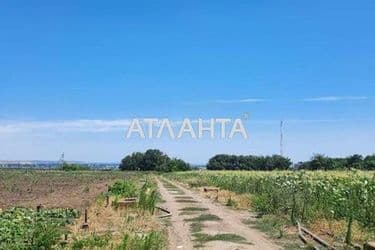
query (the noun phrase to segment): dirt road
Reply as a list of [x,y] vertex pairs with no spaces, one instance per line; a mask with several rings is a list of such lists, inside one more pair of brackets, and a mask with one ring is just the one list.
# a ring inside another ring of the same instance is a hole
[[[199,193],[187,189],[178,184],[160,179],[158,184],[161,195],[165,202],[161,205],[167,208],[172,212],[171,225],[169,228],[169,249],[192,249],[196,248],[201,249],[226,249],[230,250],[239,249],[253,249],[266,250],[281,249],[265,236],[263,233],[256,230],[243,223],[243,220],[250,219],[251,215],[248,211],[236,211],[223,206],[203,197]],[[194,212],[190,210],[200,210]]]

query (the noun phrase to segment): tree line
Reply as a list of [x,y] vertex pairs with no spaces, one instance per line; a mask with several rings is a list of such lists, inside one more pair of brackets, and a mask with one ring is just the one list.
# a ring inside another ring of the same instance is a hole
[[301,162],[295,164],[295,169],[318,170],[349,170],[354,169],[371,170],[375,170],[375,154],[371,155],[364,156],[357,154],[352,155],[347,157],[337,158],[333,158],[320,154],[315,154],[309,161]]
[[290,159],[279,155],[265,156],[243,155],[232,155],[220,154],[211,158],[206,166],[208,170],[261,170],[265,171],[274,170],[303,170],[349,170],[354,169],[371,170],[375,170],[375,154],[366,156],[356,154],[346,157],[338,158],[334,158],[319,154],[315,154],[310,160],[293,164]]
[[120,170],[135,171],[159,171],[163,172],[182,171],[186,171],[191,169],[190,165],[182,160],[177,158],[171,158],[166,154],[156,149],[150,149],[143,153],[141,152],[136,152],[123,158],[119,166]]
[[265,156],[243,155],[232,155],[220,154],[211,158],[208,162],[207,166],[206,166],[208,170],[277,170],[286,170],[290,168],[292,164],[290,159],[279,155]]
[[[334,158],[319,154],[314,155],[310,160],[293,164],[289,158],[278,155],[265,156],[247,155],[235,155],[219,154],[210,158],[206,166],[207,170],[258,170],[262,171],[283,170],[348,170],[352,169],[375,170],[375,154],[366,156],[356,154],[346,157],[338,158]],[[182,160],[177,158],[171,158],[166,154],[159,150],[155,149],[150,149],[145,152],[136,152],[129,155],[122,159],[120,166],[120,170],[135,171],[156,171],[167,172],[192,170],[191,165]]]

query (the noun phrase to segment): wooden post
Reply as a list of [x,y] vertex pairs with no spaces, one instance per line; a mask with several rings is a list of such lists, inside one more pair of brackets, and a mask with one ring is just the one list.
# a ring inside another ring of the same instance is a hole
[[85,209],[84,222],[81,227],[83,229],[88,229],[89,228],[88,221],[88,213],[87,209]]
[[84,223],[87,223],[88,221],[88,212],[86,208],[85,211]]
[[109,195],[106,195],[106,207],[110,206],[109,205]]

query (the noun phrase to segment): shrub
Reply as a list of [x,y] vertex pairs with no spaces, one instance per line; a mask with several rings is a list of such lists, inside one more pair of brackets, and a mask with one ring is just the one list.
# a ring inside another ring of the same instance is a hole
[[135,185],[132,181],[118,181],[113,184],[113,185],[109,187],[108,192],[113,195],[124,197],[135,197],[137,193],[137,189]]

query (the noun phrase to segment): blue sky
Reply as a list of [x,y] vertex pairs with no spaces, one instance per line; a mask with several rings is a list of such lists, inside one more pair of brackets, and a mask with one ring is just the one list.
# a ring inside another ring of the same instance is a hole
[[[279,153],[279,119],[285,120],[285,154],[295,161],[308,159],[313,153],[324,153],[335,157],[356,153],[369,154],[374,152],[375,131],[375,33],[372,28],[375,21],[375,1],[190,1],[186,2],[176,1],[4,1],[0,4],[0,160],[55,159],[64,151],[68,160],[117,161],[130,152],[155,147],[194,163],[203,163],[215,153],[256,154]],[[166,138],[158,140],[125,139],[126,121],[136,117],[166,117],[173,120],[223,117],[240,118],[245,111],[251,116],[245,123],[250,136],[249,140],[195,140],[186,139],[173,141]]]

